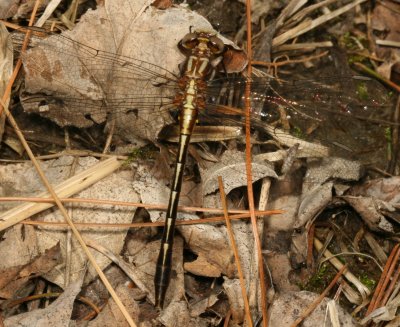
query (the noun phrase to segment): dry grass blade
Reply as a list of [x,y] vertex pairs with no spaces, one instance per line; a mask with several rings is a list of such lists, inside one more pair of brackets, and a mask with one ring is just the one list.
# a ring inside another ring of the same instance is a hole
[[42,14],[38,21],[36,22],[35,26],[42,27],[48,19],[58,7],[61,1],[62,0],[51,0],[49,4],[47,5],[45,10]]
[[[0,94],[4,93],[7,83],[7,82],[12,74],[13,68],[13,56],[12,51],[10,47],[10,43],[9,34],[7,30],[4,25],[5,24],[0,23],[0,62],[2,63],[0,69]],[[0,113],[0,141],[3,141],[4,128],[5,124],[5,115]],[[7,105],[9,101],[7,98]],[[9,144],[9,142],[5,144]]]
[[289,2],[282,11],[276,21],[276,24],[277,28],[281,27],[282,26],[284,21],[289,17],[290,17],[296,12],[305,4],[307,3],[307,0],[303,0],[299,1],[297,0],[293,0]]
[[331,19],[332,19],[342,14],[367,0],[359,0],[350,3],[332,12],[323,15],[313,20],[309,21],[305,21],[301,23],[295,27],[273,39],[272,45],[273,47],[278,46],[284,43],[289,40],[301,35],[309,31]]
[[[355,286],[361,295],[361,296],[365,300],[370,293],[370,290],[363,284],[359,281],[359,280],[355,275],[348,271],[345,274],[345,278]],[[343,268],[344,265],[329,251],[325,250],[323,254],[326,258],[335,268],[339,270]],[[322,249],[323,245],[317,238],[314,238],[314,245],[318,252]]]
[[[107,176],[118,169],[122,165],[116,158],[110,158],[74,176],[54,187],[54,190],[59,197],[69,197],[77,193]],[[35,214],[54,206],[54,203],[25,203],[5,212],[0,215],[0,230],[3,230],[20,222],[25,219],[30,217]],[[39,198],[47,198],[50,196],[49,192],[44,192],[38,195]]]

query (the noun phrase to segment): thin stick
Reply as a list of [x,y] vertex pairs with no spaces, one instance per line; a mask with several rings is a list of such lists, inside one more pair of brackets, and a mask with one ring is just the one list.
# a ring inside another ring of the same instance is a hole
[[393,290],[395,287],[400,276],[400,266],[398,266],[398,267],[392,278],[391,282],[386,292],[385,291],[385,295],[381,302],[381,306],[382,306],[386,305],[388,300],[392,294]]
[[307,250],[307,258],[306,260],[307,268],[310,269],[313,267],[313,242],[315,230],[315,224],[312,224],[309,229],[307,237],[307,241],[308,245]]
[[218,180],[221,199],[222,206],[224,210],[224,215],[227,228],[228,234],[233,251],[238,272],[240,284],[241,286],[242,296],[244,303],[245,311],[249,327],[253,327],[253,323],[250,311],[249,302],[247,296],[246,287],[243,272],[241,266],[239,255],[233,232],[231,223],[227,208],[226,197],[223,184],[222,177],[218,175]]
[[[267,306],[267,295],[265,281],[264,265],[261,247],[261,239],[260,241],[257,225],[257,220],[255,214],[254,196],[252,182],[251,148],[250,123],[250,108],[251,110],[250,98],[251,84],[252,68],[251,64],[248,64],[247,69],[247,78],[245,92],[245,123],[246,145],[246,164],[247,186],[249,209],[254,238],[258,261],[258,266],[260,279],[261,299],[261,308],[263,319],[263,326],[268,327]],[[252,42],[251,19],[251,0],[246,0],[247,35],[247,53],[249,62],[252,62]]]
[[393,271],[398,260],[400,255],[400,249],[398,243],[393,249],[386,263],[379,282],[374,293],[366,314],[366,316],[376,309],[380,307],[382,298],[385,294],[385,290],[392,276]]
[[304,58],[298,59],[286,60],[278,62],[270,62],[258,61],[254,60],[250,63],[253,65],[258,66],[268,67],[267,68],[273,67],[277,68],[278,67],[295,63],[301,63],[306,62],[326,56],[329,52],[330,51],[325,51],[321,53],[320,54],[314,55]]
[[384,282],[389,270],[394,257],[396,253],[399,249],[400,244],[396,244],[391,253],[386,263],[380,279],[373,295],[366,313],[365,316],[368,316],[377,306],[377,299],[383,286]]
[[[155,227],[163,226],[166,224],[162,221],[153,222],[129,223],[92,223],[74,222],[75,226],[81,228],[93,227],[104,228],[118,228],[122,229],[127,228],[132,228]],[[184,226],[189,225],[195,225],[202,224],[223,222],[225,220],[224,216],[219,216],[215,217],[212,217],[200,219],[188,220],[180,220],[176,222],[176,225]],[[68,223],[63,222],[55,222],[35,221],[27,220],[20,223],[27,225],[42,226],[69,227]],[[243,214],[231,215],[230,218],[231,220],[246,219],[250,219],[249,213]]]
[[[87,150],[66,150],[66,149],[62,151],[57,153],[45,155],[41,155],[36,157],[37,159],[42,160],[56,159],[65,156],[87,157],[90,156],[98,158],[107,158],[114,157],[117,159],[124,161],[128,160],[129,158],[128,156],[111,154],[105,154],[91,151]],[[23,163],[29,161],[27,160],[22,160],[0,159],[0,162],[15,163]]]
[[290,326],[291,327],[297,327],[304,319],[310,315],[312,311],[316,308],[328,293],[330,291],[347,268],[347,266],[343,266],[338,272],[335,276],[334,278],[328,286],[312,304],[302,313],[300,317],[295,320]]
[[232,314],[232,312],[230,309],[229,311],[225,317],[224,322],[224,323],[223,327],[227,327],[229,326],[229,322]]
[[395,255],[388,271],[388,273],[385,279],[379,295],[378,296],[376,300],[376,303],[375,308],[381,307],[382,305],[382,299],[387,291],[386,288],[388,286],[389,282],[392,278],[393,272],[399,259],[400,253],[400,249],[397,249]]
[[[123,206],[132,207],[137,207],[149,209],[159,209],[164,210],[168,207],[163,204],[150,204],[135,202],[131,202],[112,200],[105,199],[83,198],[60,198],[60,201],[64,203],[83,203],[105,205]],[[50,198],[34,197],[0,197],[0,202],[21,202],[54,203],[54,200]],[[183,206],[178,206],[179,211],[196,212],[223,213],[223,209],[201,207]],[[285,212],[285,210],[275,209],[277,210],[256,210],[256,215],[268,215],[281,214]],[[232,210],[227,211],[231,214],[248,214],[248,210],[230,209]],[[104,163],[105,161],[101,162]]]

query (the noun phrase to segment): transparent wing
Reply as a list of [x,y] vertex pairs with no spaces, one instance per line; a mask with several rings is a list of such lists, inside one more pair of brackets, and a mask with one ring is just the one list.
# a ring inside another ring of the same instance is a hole
[[[103,123],[109,115],[122,122],[130,121],[130,128],[143,138],[154,140],[160,129],[167,123],[171,123],[171,118],[167,109],[171,106],[174,97],[177,91],[177,77],[172,73],[156,65],[140,60],[95,49],[61,35],[52,35],[45,39],[33,36],[32,48],[22,55],[26,77],[25,81],[26,85],[22,98],[22,102],[26,111],[38,113],[53,120],[61,126],[73,125],[79,127],[87,127],[97,123]],[[19,43],[23,34],[15,34],[13,37],[14,43]]]
[[[331,154],[351,159],[363,160],[369,163],[379,161],[388,156],[388,135],[390,128],[399,125],[392,121],[393,109],[393,97],[377,82],[368,78],[357,76],[341,76],[322,77],[318,81],[311,79],[302,79],[282,80],[259,78],[253,78],[251,82],[252,90],[251,95],[252,119],[253,127],[263,129],[280,143],[290,145],[294,143],[311,142],[317,142],[329,147]],[[225,109],[235,115],[244,117],[241,111],[229,111],[228,107],[244,108],[244,95],[245,79],[234,78],[226,81],[220,80],[212,81],[209,90],[209,99],[214,105],[223,104]],[[220,86],[219,91],[215,84]],[[372,153],[376,158],[371,157]]]
[[[44,40],[33,39],[34,47],[24,55],[24,64],[27,75],[27,89],[22,100],[27,111],[39,113],[54,120],[62,126],[69,125],[84,127],[110,119],[117,119],[117,128],[126,129],[127,134],[132,133],[145,139],[155,140],[164,126],[173,123],[170,113],[175,108],[174,97],[179,89],[177,76],[159,66],[140,60],[92,48],[61,35],[53,35]],[[390,96],[374,81],[367,78],[338,75],[318,79],[294,78],[286,80],[276,80],[269,77],[255,77],[251,82],[252,125],[272,136],[278,143],[290,146],[296,143],[302,143],[305,149],[310,141],[327,146],[333,153],[347,158],[366,159],[373,162],[387,155],[388,129],[395,124],[391,122],[392,109]],[[210,81],[206,90],[207,108],[201,111],[199,123],[221,126],[243,126],[244,90],[246,80],[241,77],[223,77]],[[312,147],[317,157],[318,148]],[[377,159],[371,158],[371,153],[377,155]]]

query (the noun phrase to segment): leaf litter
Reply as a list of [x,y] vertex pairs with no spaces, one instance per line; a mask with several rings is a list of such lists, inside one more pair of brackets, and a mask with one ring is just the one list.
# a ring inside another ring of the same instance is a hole
[[[160,42],[160,40],[163,40],[159,34],[155,34],[156,32],[161,31],[160,35],[166,35],[165,31],[161,27],[153,29],[155,25],[161,21],[165,23],[164,19],[171,19],[169,15],[164,13],[159,17],[155,14],[152,14],[150,21],[151,27],[146,27],[143,22],[149,18],[141,20],[142,16],[139,16],[139,21],[136,22],[139,30],[143,33],[151,36],[150,40],[143,40],[136,39],[136,43],[134,42],[127,42],[130,36],[125,36],[121,38],[124,41],[120,43],[113,40],[107,45],[105,45],[105,49],[114,51],[137,58],[146,58],[146,60],[156,53],[155,64],[168,69],[176,73],[177,71],[177,62],[181,62],[182,58],[174,59],[172,52],[177,54],[176,45],[177,41],[187,32],[188,28],[184,28],[182,27],[184,23],[186,24],[188,20],[191,21],[193,17],[188,18],[187,16],[183,16],[181,11],[179,11],[180,18],[182,18],[177,25],[181,24],[176,32],[171,32],[170,27],[168,27],[169,34],[175,36],[168,41],[169,46],[165,46],[168,38]],[[215,264],[216,258],[219,256],[211,253],[214,252],[221,252],[219,254],[225,253],[215,249],[216,242],[211,241],[213,240],[212,235],[214,234],[209,231],[214,228],[213,227],[206,231],[202,225],[197,233],[195,230],[190,230],[185,227],[181,228],[181,232],[185,239],[186,245],[192,246],[196,240],[202,236],[211,240],[209,245],[205,246],[206,243],[191,247],[191,251],[192,251],[200,258],[199,261],[203,261],[206,256],[206,261]],[[283,222],[287,226],[277,226],[278,231],[284,234],[291,233],[295,227],[298,230],[304,229],[306,231],[305,227],[309,226],[314,220],[315,215],[320,211],[324,209],[325,205],[321,205],[321,201],[317,201],[316,207],[305,209],[305,205],[308,201],[307,198],[303,198],[301,203],[296,200],[299,205],[302,209],[302,213],[306,212],[309,213],[308,217],[301,218],[301,220],[297,220],[296,213],[292,219],[292,223]],[[104,95],[103,87],[105,90],[109,85],[105,84],[102,88],[99,88],[98,85],[87,83],[93,81],[85,75],[85,71],[79,68],[76,70],[77,66],[73,65],[65,67],[56,66],[60,64],[56,62],[52,69],[53,76],[58,76],[57,74],[62,71],[71,72],[71,75],[75,77],[80,75],[84,77],[83,82],[84,87],[80,89],[86,89],[88,95],[92,100],[96,100]],[[172,325],[175,321],[178,316],[185,321],[182,325],[186,325],[189,324],[190,319],[188,314],[183,314],[183,311],[187,309],[186,303],[182,302],[174,302],[173,300],[171,307],[171,311],[165,311],[160,319],[167,325]],[[144,125],[139,123],[140,126],[133,128],[138,134],[146,138],[151,140],[155,140],[161,127],[157,127],[158,122],[152,122],[151,126],[147,124],[145,130],[139,130]],[[151,260],[151,253],[157,251],[158,246],[156,242],[154,244],[145,242],[142,246],[146,247],[150,246],[148,251],[138,252],[133,249],[131,250],[134,255],[142,255],[142,262],[139,266],[143,265],[147,262],[148,265]],[[176,268],[176,271],[179,272],[177,280],[181,279],[180,280],[180,286],[173,289],[177,294],[175,299],[178,300],[183,297],[184,292],[183,283],[183,277],[180,270],[183,270],[180,268]],[[333,191],[334,193],[333,183],[329,184],[330,183],[320,186],[327,190],[323,194],[327,194],[327,198],[326,203],[331,203],[333,199],[332,197]],[[132,54],[129,52],[124,53],[126,44],[136,44],[136,50],[139,49],[142,51],[144,51],[139,54]],[[119,24],[111,19],[113,24],[111,29],[115,34],[119,36],[118,31],[124,31],[124,28],[122,24]],[[227,269],[227,264],[222,261],[219,265],[221,266],[220,270],[224,275],[231,276],[232,274],[231,272],[232,268]],[[286,278],[286,276],[279,276],[279,274],[282,275],[282,270],[277,268],[275,276],[273,273],[272,278],[274,282],[279,283],[279,279]],[[109,10],[102,19],[107,21],[107,17],[108,18],[118,17],[113,14],[114,7],[112,6],[108,8]],[[156,44],[161,46],[157,51],[151,50],[142,49],[143,45]],[[237,308],[238,308],[235,312],[235,317],[236,321],[241,321],[244,317],[240,314],[241,308],[241,304],[238,304]],[[104,45],[96,44],[91,44],[87,38],[78,41],[85,44],[89,44],[98,49],[104,47]],[[335,175],[336,173],[334,171],[333,175],[327,175],[326,178],[328,181],[337,177],[341,179],[346,180],[342,175]],[[147,194],[153,194],[151,193],[147,193],[147,190],[143,192],[137,189],[138,193],[141,193],[142,201],[146,202],[148,201],[143,200]],[[155,215],[150,210],[150,215],[156,217],[151,219],[157,220],[160,219],[160,212],[155,212]],[[83,26],[82,28],[84,37],[86,36],[91,38],[92,32],[88,32]],[[85,21],[86,17],[90,17],[90,15],[96,15],[92,12],[87,14],[80,24],[78,24],[78,29]],[[92,117],[90,118],[96,121],[100,121],[105,118],[105,115],[98,117]],[[117,253],[121,251],[121,247],[124,242],[120,241],[118,247],[119,245],[119,249],[112,250]],[[154,180],[154,191],[162,187]],[[84,113],[81,117],[80,121],[86,123],[85,120],[87,120]],[[23,183],[28,183],[25,185],[33,185],[36,183],[33,181],[29,181],[29,184],[25,179]],[[156,199],[154,195],[150,195],[149,203]],[[79,85],[79,81],[77,84],[71,84],[75,82],[65,82],[65,85]],[[322,189],[313,190],[314,194],[319,194]],[[248,255],[241,258],[244,262],[249,259]],[[221,255],[225,260],[231,256],[223,254],[225,255]],[[136,126],[131,122],[127,122],[127,126]],[[305,251],[304,244],[302,244],[302,251],[303,256]],[[285,290],[284,287],[278,291],[284,294]],[[224,248],[229,252],[229,246],[225,244]],[[137,35],[142,34],[133,28],[132,31],[136,32]],[[147,10],[142,14],[147,14],[151,12],[151,10]],[[169,51],[172,53],[162,53],[161,51],[165,50]],[[222,237],[218,237],[219,240],[226,240],[226,238]],[[56,284],[63,285],[62,279]],[[279,236],[275,235],[275,241],[279,240]],[[246,242],[242,241],[241,244],[247,244],[244,246],[249,246]],[[322,234],[324,231],[324,226],[321,226]],[[189,15],[193,15],[190,11],[186,11]],[[352,178],[352,177],[348,180],[358,179],[358,177]],[[59,119],[59,122],[62,126],[62,119]],[[152,282],[152,278],[147,278],[147,280]],[[230,298],[233,299],[238,297],[235,295]],[[172,11],[180,9],[174,7]],[[174,298],[174,296],[170,294],[170,299]],[[111,89],[111,93],[114,92],[119,92]],[[149,188],[150,183],[144,186]],[[149,121],[148,117],[145,118],[146,122]],[[240,294],[240,292],[234,292],[233,294]],[[44,73],[45,80],[49,78],[47,77]],[[187,218],[188,214],[184,214],[185,218]],[[33,93],[34,89],[28,91]],[[165,198],[164,201],[160,201],[161,203],[165,203]],[[164,120],[160,125],[164,124],[165,122]],[[118,188],[115,193],[119,193]],[[104,37],[101,33],[100,38]],[[220,234],[224,234],[223,232],[219,231]],[[210,245],[212,250],[214,250],[210,252]],[[197,248],[198,246],[199,250],[193,250]],[[169,315],[168,319],[164,318]],[[138,185],[134,187],[140,188]],[[94,25],[99,28],[99,25]],[[122,44],[122,47],[117,45]],[[169,67],[169,62],[172,64]],[[52,84],[59,84],[57,83],[49,83]],[[108,240],[108,235],[105,239]],[[101,80],[103,78],[97,77]],[[134,246],[138,245],[136,242]],[[199,320],[195,322],[200,323]],[[234,285],[234,281],[229,281],[232,282]],[[128,18],[127,21],[131,21]],[[144,86],[138,86],[140,88]],[[151,127],[151,130],[147,129]],[[274,195],[277,197],[280,195]],[[366,211],[372,211],[367,209]],[[129,221],[128,217],[126,221]],[[290,225],[289,229],[287,225]],[[125,238],[122,236],[122,240]],[[106,244],[107,247],[110,244]],[[203,246],[206,249],[202,249]],[[180,252],[183,250],[177,250]],[[289,286],[293,288],[293,285]],[[149,286],[151,290],[152,286]],[[236,287],[236,291],[239,289]],[[96,21],[97,18],[93,19]],[[191,321],[194,323],[194,320]],[[147,31],[151,31],[150,33]],[[157,42],[153,41],[157,40]],[[71,58],[75,56],[69,57]],[[386,209],[388,208],[386,205]],[[281,251],[284,249],[280,249]],[[81,268],[84,266],[80,266]],[[271,219],[275,220],[274,218]]]

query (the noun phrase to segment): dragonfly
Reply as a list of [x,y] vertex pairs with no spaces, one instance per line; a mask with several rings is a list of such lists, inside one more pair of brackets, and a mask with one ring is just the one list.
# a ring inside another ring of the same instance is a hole
[[[190,138],[197,121],[205,120],[209,124],[242,126],[243,122],[242,112],[246,79],[240,76],[212,76],[227,49],[221,39],[211,32],[198,31],[187,34],[179,43],[178,47],[186,57],[179,75],[146,61],[96,49],[62,35],[52,35],[45,39],[33,38],[33,48],[24,57],[24,69],[31,76],[26,79],[43,80],[54,90],[49,91],[35,85],[21,97],[26,110],[52,119],[61,126],[72,125],[84,127],[103,122],[105,118],[117,124],[133,116],[135,121],[129,123],[133,133],[145,139],[154,140],[159,131],[154,132],[152,127],[160,121],[162,125],[174,123],[177,116],[179,123],[179,141],[174,173],[162,240],[156,267],[155,282],[156,304],[162,309],[170,278],[174,232],[183,174]],[[286,80],[267,77],[252,77],[251,103],[254,126],[263,130],[279,142],[285,136],[295,136],[302,147],[307,147],[308,139],[317,138],[319,143],[328,146],[336,155],[359,159],[363,156],[374,162],[370,154],[385,148],[387,140],[385,136],[386,128],[392,127],[390,101],[384,96],[371,96],[368,90],[376,88],[376,84],[367,78],[347,75],[333,75],[320,80],[303,78]],[[82,82],[65,82],[59,77],[63,74],[84,77]],[[82,66],[65,68],[61,62],[71,62],[78,59]],[[357,150],[354,143],[359,143]],[[318,157],[318,150],[313,150]],[[13,40],[18,41],[18,35]]]

